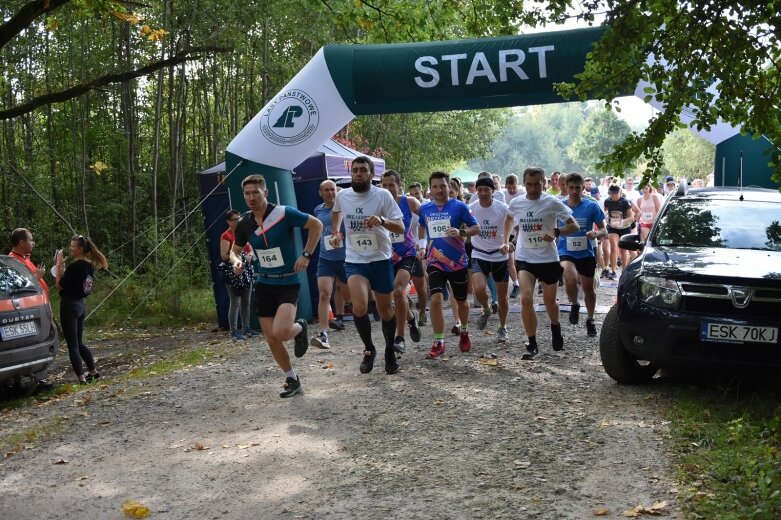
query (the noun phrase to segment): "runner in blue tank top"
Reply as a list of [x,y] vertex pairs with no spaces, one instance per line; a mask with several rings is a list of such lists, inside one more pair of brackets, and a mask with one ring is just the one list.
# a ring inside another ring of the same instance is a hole
[[417,257],[417,242],[411,230],[412,214],[419,214],[420,203],[416,199],[402,195],[403,190],[399,174],[394,170],[388,170],[383,173],[381,183],[383,188],[389,191],[397,203],[402,213],[402,220],[404,227],[404,234],[389,232],[392,244],[392,260],[395,272],[393,298],[395,306],[396,324],[396,329],[393,347],[396,352],[403,353],[405,349],[404,336],[404,323],[409,324],[411,340],[418,342],[422,339],[418,322],[418,313],[409,309],[407,297],[407,290],[412,276],[419,276],[423,274],[421,264]]

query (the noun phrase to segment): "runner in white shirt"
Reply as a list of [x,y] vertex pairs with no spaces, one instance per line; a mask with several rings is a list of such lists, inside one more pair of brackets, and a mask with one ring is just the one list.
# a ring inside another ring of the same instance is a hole
[[506,328],[506,322],[509,310],[508,291],[508,255],[510,251],[509,238],[514,222],[506,204],[493,200],[494,185],[488,178],[479,178],[476,183],[477,197],[469,206],[480,226],[480,233],[472,237],[471,276],[475,295],[483,310],[475,325],[480,330],[484,329],[492,313],[486,293],[487,277],[491,275],[496,285],[498,296],[498,312],[500,321],[497,336],[498,342],[505,342],[509,340]]
[[[392,250],[389,232],[403,234],[402,212],[390,192],[371,185],[374,174],[374,164],[368,157],[358,156],[352,162],[352,187],[341,191],[337,194],[332,212],[333,247],[339,247],[343,242],[346,249],[345,270],[353,306],[354,321],[365,348],[360,368],[361,373],[370,373],[377,353],[371,335],[371,323],[367,314],[370,289],[374,291],[377,308],[382,320],[382,330],[385,341],[385,370],[389,375],[398,372],[399,368],[393,345],[396,322],[392,304],[394,277],[391,255]],[[343,219],[345,226],[345,237],[338,232]]]
[[[505,188],[503,192],[505,204],[509,205],[513,199],[525,195],[527,191],[519,183],[518,176],[514,174],[509,174],[505,180]],[[509,295],[510,300],[517,298],[519,293],[519,284],[517,272],[515,265],[515,258],[514,249],[511,248],[508,261],[509,275],[513,285]]]
[[[579,226],[572,216],[572,211],[561,201],[553,196],[542,193],[545,172],[540,168],[527,168],[523,173],[524,184],[527,192],[525,196],[514,199],[509,208],[519,228],[516,250],[516,265],[519,275],[521,291],[521,317],[528,339],[527,352],[523,355],[523,359],[531,359],[539,352],[536,338],[537,320],[533,298],[533,289],[538,278],[543,284],[543,300],[551,322],[552,346],[555,351],[561,350],[564,344],[559,319],[559,308],[556,300],[557,284],[563,270],[559,262],[556,240],[559,236],[578,231]],[[556,227],[557,219],[565,223],[563,228]]]

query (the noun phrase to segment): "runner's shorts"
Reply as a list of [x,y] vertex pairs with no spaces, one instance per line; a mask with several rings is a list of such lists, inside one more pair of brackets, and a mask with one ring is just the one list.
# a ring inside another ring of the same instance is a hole
[[561,277],[563,270],[559,262],[535,263],[531,263],[523,261],[516,261],[516,269],[519,271],[525,271],[530,273],[541,281],[547,284],[556,284]]
[[320,257],[318,261],[317,270],[317,277],[333,277],[338,278],[341,282],[346,283],[347,279],[345,271],[345,265],[344,261],[328,260]]
[[394,265],[394,273],[396,273],[400,270],[405,270],[409,272],[410,276],[419,277],[423,276],[424,272],[420,260],[415,256],[409,256],[401,259],[396,263]]
[[614,228],[610,226],[607,226],[607,230],[608,234],[616,234],[620,237],[631,233],[632,231],[630,227],[624,228]]
[[500,283],[506,283],[509,279],[508,260],[496,261],[490,261],[473,258],[471,262],[471,270],[474,272],[481,272],[487,279],[490,274],[495,282]]
[[283,304],[288,304],[297,305],[299,295],[300,283],[285,285],[273,285],[260,282],[255,284],[254,293],[255,296],[254,301],[256,313],[258,317],[275,317],[278,308]]
[[583,258],[577,258],[567,255],[563,255],[559,258],[561,262],[567,261],[574,264],[577,272],[582,276],[592,278],[595,276],[596,264],[596,258],[592,256]]
[[461,301],[466,300],[468,293],[468,269],[464,268],[456,271],[449,272],[440,270],[436,268],[429,266],[427,272],[429,279],[430,294],[443,293],[443,298],[445,291],[445,284],[449,282],[455,299]]
[[392,261],[389,259],[360,264],[356,263],[345,263],[345,271],[348,279],[353,276],[361,276],[365,278],[369,281],[371,289],[378,293],[385,294],[392,293],[394,286],[394,274]]

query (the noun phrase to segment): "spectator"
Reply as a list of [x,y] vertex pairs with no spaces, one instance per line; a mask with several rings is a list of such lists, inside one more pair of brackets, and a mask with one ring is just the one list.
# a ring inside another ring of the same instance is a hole
[[[228,318],[231,336],[236,340],[242,340],[257,335],[249,326],[251,288],[235,288],[226,281],[225,285],[229,295],[229,305]],[[223,262],[230,264],[230,251],[235,240],[235,230],[240,217],[240,211],[231,209],[226,212],[225,217],[228,228],[220,237],[220,254]],[[248,243],[244,250],[244,254],[248,255],[252,252]],[[240,332],[238,328],[239,315],[244,332]]]

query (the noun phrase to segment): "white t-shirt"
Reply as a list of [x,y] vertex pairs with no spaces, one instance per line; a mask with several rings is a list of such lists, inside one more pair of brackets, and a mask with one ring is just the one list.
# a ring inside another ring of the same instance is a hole
[[516,193],[511,196],[506,189],[500,190],[503,194],[504,198],[504,203],[509,205],[512,200],[518,197],[526,194],[525,188],[518,186]]
[[488,251],[495,251],[501,248],[506,240],[504,236],[504,223],[506,216],[510,214],[508,206],[506,204],[493,200],[489,207],[482,207],[478,199],[468,205],[480,227],[480,234],[471,237],[471,242],[473,247],[472,258],[496,262],[502,261],[508,259],[508,254],[502,254],[498,252],[491,254],[485,253],[477,250]]
[[[492,198],[496,201],[504,203],[505,197],[503,191],[505,190],[494,190],[492,193]],[[475,202],[474,201],[474,200],[470,199],[469,203]],[[477,197],[475,197],[476,201]]]
[[543,241],[542,236],[546,234],[553,236],[558,220],[565,222],[572,216],[572,210],[563,202],[556,197],[543,192],[538,200],[529,200],[526,196],[515,198],[511,203],[509,208],[519,229],[519,233],[515,255],[516,260],[532,263],[542,263],[557,262],[559,259],[556,240],[549,242]]
[[631,203],[636,204],[637,199],[639,199],[642,195],[643,194],[634,189],[628,190],[629,189],[624,189],[624,194],[627,200]]
[[403,216],[400,208],[389,191],[371,186],[368,192],[359,193],[350,188],[341,190],[337,194],[333,209],[333,213],[342,213],[345,231],[346,262],[355,263],[365,263],[390,259],[392,250],[391,241],[388,230],[382,226],[366,227],[364,223],[366,218],[373,215],[393,220],[401,220]]

